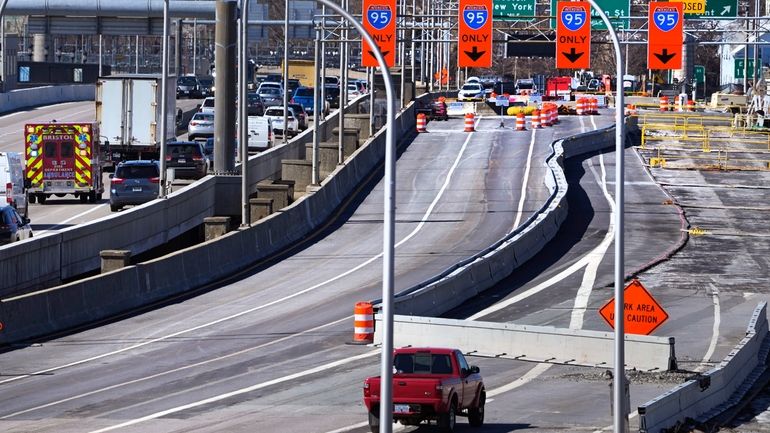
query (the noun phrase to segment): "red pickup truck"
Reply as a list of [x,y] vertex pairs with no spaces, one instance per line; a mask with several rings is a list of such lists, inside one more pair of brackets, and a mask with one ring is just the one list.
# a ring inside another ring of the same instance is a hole
[[[485,388],[477,366],[469,366],[460,350],[443,348],[420,348],[408,347],[394,350],[393,399],[393,421],[399,421],[405,425],[417,425],[424,421],[435,421],[444,431],[453,432],[457,416],[467,416],[471,426],[482,426],[484,419]],[[364,385],[364,402],[369,414],[369,423],[372,433],[379,432],[380,376],[366,378]]]

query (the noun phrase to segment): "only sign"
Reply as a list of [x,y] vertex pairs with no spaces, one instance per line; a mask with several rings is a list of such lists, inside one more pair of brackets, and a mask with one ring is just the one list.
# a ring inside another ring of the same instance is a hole
[[374,5],[370,5],[367,11],[366,16],[369,24],[376,30],[382,30],[389,25],[393,17],[392,11],[389,5],[376,4]]
[[489,13],[487,9],[484,5],[472,4],[474,5],[466,5],[462,12],[463,20],[468,27],[473,30],[479,30],[486,24],[489,17]]
[[668,32],[676,28],[680,18],[680,13],[676,7],[659,6],[653,10],[653,21],[657,28],[664,32]]
[[561,20],[563,24],[568,30],[573,31],[579,31],[586,22],[586,17],[587,15],[585,9],[582,7],[575,7],[567,6],[562,9],[561,15]]

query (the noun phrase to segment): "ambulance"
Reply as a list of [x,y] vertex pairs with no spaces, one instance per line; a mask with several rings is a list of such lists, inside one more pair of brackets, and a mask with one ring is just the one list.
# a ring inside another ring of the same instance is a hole
[[101,167],[98,126],[94,123],[64,123],[52,122],[46,123],[27,124],[24,128],[25,152],[29,199],[31,203],[38,202],[43,205],[50,196],[62,197],[73,195],[83,203],[100,201],[104,190]]

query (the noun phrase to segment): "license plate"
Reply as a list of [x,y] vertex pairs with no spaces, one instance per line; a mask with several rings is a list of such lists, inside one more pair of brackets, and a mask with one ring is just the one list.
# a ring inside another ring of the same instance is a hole
[[398,413],[402,414],[406,413],[410,413],[410,409],[409,405],[401,404],[395,404],[394,407],[394,413]]
[[140,192],[142,191],[142,187],[134,187],[132,188],[133,192]]
[[186,163],[186,160],[181,158],[179,160],[178,158],[178,163]]

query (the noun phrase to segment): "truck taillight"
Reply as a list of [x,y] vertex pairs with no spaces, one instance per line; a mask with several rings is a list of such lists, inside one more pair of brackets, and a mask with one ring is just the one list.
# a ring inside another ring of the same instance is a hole
[[13,200],[12,198],[13,184],[9,182],[9,183],[6,184],[6,199],[7,203],[11,204]]
[[364,396],[366,397],[370,397],[371,395],[370,384],[368,383],[364,383],[363,392],[364,390]]
[[440,385],[436,385],[435,390],[439,393],[441,393],[442,392],[444,388],[443,385],[439,384]]

